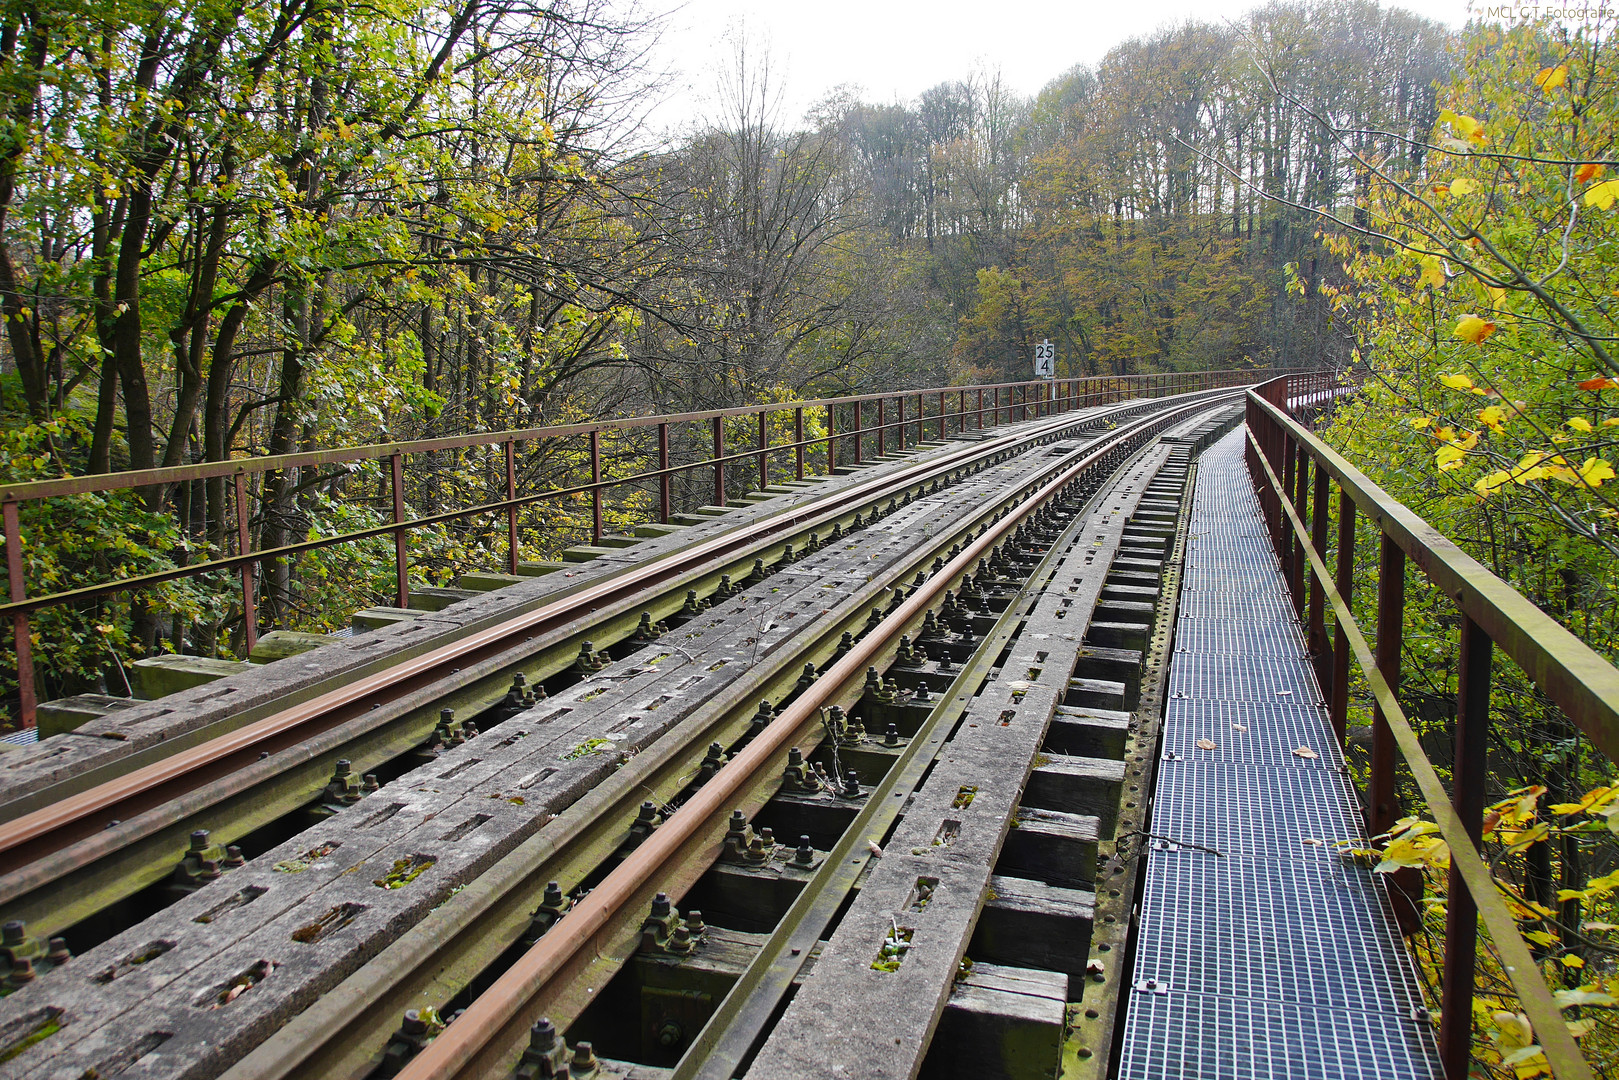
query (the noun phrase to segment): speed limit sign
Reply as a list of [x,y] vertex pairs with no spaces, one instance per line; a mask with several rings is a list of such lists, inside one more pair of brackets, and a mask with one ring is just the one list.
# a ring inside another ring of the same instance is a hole
[[1036,344],[1034,355],[1034,373],[1036,377],[1055,377],[1055,344],[1049,340],[1044,340]]

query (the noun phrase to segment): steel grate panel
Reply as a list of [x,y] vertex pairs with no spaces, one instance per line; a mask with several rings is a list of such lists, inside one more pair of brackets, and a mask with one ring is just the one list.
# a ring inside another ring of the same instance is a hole
[[1290,602],[1281,592],[1279,583],[1277,589],[1267,594],[1234,597],[1223,595],[1215,589],[1206,589],[1183,597],[1180,603],[1180,610],[1186,618],[1212,617],[1255,619],[1268,622],[1291,623],[1296,621],[1296,614]]
[[1317,759],[1281,766],[1186,759],[1160,761],[1151,832],[1157,835],[1210,847],[1229,855],[1311,858],[1339,841],[1360,839],[1364,829],[1346,778],[1335,768]]
[[1384,888],[1371,870],[1329,853],[1305,860],[1266,860],[1218,856],[1188,848],[1150,852],[1147,897],[1141,912],[1142,925],[1163,920],[1156,933],[1142,936],[1135,976],[1187,993],[1250,997],[1327,1008],[1382,1011],[1408,1017],[1423,1001],[1404,957]]
[[1384,1014],[1308,1008],[1293,1004],[1177,993],[1172,990],[1168,994],[1133,993],[1124,1038],[1126,1051],[1119,1075],[1122,1080],[1392,1080],[1426,1080],[1440,1076],[1429,1024]]
[[1289,655],[1303,657],[1306,647],[1302,632],[1296,624],[1219,618],[1180,619],[1174,633],[1174,654],[1191,653]]
[[[1241,430],[1218,441],[1200,460],[1164,713],[1163,748],[1155,789],[1149,854],[1119,1076],[1133,1078],[1438,1078],[1431,1021],[1412,1017],[1422,997],[1379,878],[1341,855],[1336,841],[1359,841],[1363,819],[1329,727],[1303,636],[1246,473]],[[1215,742],[1213,751],[1196,747],[1199,738]],[[1314,758],[1293,753],[1301,745],[1317,753]]]
[[[1194,761],[1296,766],[1312,759],[1298,756],[1294,751],[1302,746],[1318,752],[1321,764],[1335,768],[1343,763],[1341,749],[1330,735],[1325,711],[1306,702],[1255,703],[1182,699],[1166,702],[1163,753]],[[1213,750],[1196,745],[1202,740],[1216,744]]]
[[1168,692],[1169,699],[1248,701],[1253,702],[1280,702],[1313,706],[1323,701],[1313,671],[1296,654],[1270,655],[1255,653],[1228,655],[1208,653],[1176,653],[1172,655]]

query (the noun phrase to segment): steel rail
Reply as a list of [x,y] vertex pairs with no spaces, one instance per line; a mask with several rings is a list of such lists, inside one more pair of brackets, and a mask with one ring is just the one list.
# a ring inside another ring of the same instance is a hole
[[1004,610],[969,663],[961,671],[885,775],[873,789],[861,811],[830,850],[817,876],[805,886],[676,1064],[669,1080],[729,1080],[746,1058],[795,981],[801,976],[817,945],[855,885],[861,871],[849,859],[865,836],[883,836],[904,811],[905,800],[894,800],[917,789],[974,689],[983,681],[1053,575],[1057,564],[1069,555],[1077,532],[1086,526],[1088,512],[1110,489],[1105,487],[1081,508],[1029,573],[1017,599]]
[[[463,972],[481,967],[476,958],[500,954],[528,922],[527,914],[545,881],[581,881],[598,863],[579,864],[601,850],[613,851],[643,798],[664,801],[668,777],[689,773],[709,741],[730,742],[717,726],[728,721],[722,716],[700,727],[685,723],[636,756],[603,787],[559,814],[558,819],[525,845],[529,852],[514,852],[459,895],[455,904],[434,913],[362,969],[245,1057],[227,1076],[230,1080],[317,1074],[330,1077],[356,1077],[368,1073],[378,1034],[392,1034],[401,1011],[425,1001],[445,1002],[462,988],[445,971]],[[910,555],[832,613],[814,641],[768,662],[794,675],[804,658],[829,658],[842,631],[861,628],[872,601],[972,533],[989,515],[1064,468],[1067,460],[1054,461],[1037,476],[1024,478],[1010,494],[915,548]],[[752,685],[724,691],[734,709],[773,694]],[[795,744],[807,749],[819,735],[801,730]],[[707,702],[705,714],[718,706]]]
[[885,642],[931,607],[952,580],[961,576],[1036,509],[1059,494],[1110,451],[1189,412],[1208,407],[1204,400],[1143,418],[1084,452],[1082,457],[1030,495],[920,587],[786,709],[584,897],[398,1074],[402,1080],[451,1080],[498,1075],[514,1047],[520,1048],[528,1032],[527,1003],[558,973],[594,942],[613,917],[639,894],[715,816],[725,810],[738,791],[773,764],[797,729],[814,717],[821,705],[837,690],[860,678]]
[[[267,748],[273,753],[371,710],[373,704],[396,697],[435,679],[452,664],[463,665],[481,650],[507,648],[513,635],[568,631],[582,612],[601,619],[639,605],[648,587],[678,587],[687,575],[704,573],[717,558],[744,559],[783,540],[782,533],[807,530],[846,514],[851,503],[879,500],[973,460],[989,457],[1064,428],[1105,418],[1108,413],[1080,416],[1070,413],[980,442],[966,444],[928,461],[918,462],[708,540],[697,543],[598,582],[587,583],[541,606],[271,715],[12,820],[0,834],[0,851],[14,868],[0,878],[0,904],[67,872],[58,862],[43,861],[73,846],[113,840],[102,835],[109,818],[122,821],[120,842],[143,815],[149,832],[160,826],[152,812],[180,796],[253,761]],[[1110,412],[1136,411],[1145,406],[1139,401]],[[1194,394],[1201,401],[1227,390]]]
[[[1501,963],[1557,1080],[1592,1080],[1594,1074],[1564,1020],[1542,972],[1527,946],[1491,872],[1477,852],[1473,835],[1450,802],[1451,797],[1430,761],[1341,592],[1336,588],[1321,552],[1312,543],[1309,530],[1286,493],[1286,488],[1249,428],[1247,438],[1293,532],[1293,539],[1308,561],[1343,634],[1448,848],[1453,872],[1459,875],[1500,954]],[[1363,494],[1378,496],[1376,505],[1387,513],[1383,527],[1401,511],[1408,523],[1421,520],[1339,457],[1346,476],[1364,480]],[[1333,452],[1300,428],[1298,432],[1318,444],[1327,455]],[[1472,561],[1457,548],[1451,554]],[[1480,575],[1489,572],[1474,562]]]

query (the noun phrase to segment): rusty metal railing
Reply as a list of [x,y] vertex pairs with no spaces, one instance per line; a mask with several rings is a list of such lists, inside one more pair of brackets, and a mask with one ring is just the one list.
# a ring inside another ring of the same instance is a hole
[[[1331,722],[1341,742],[1347,734],[1349,659],[1353,657],[1374,699],[1369,783],[1364,794],[1369,835],[1383,835],[1397,820],[1396,751],[1403,759],[1451,854],[1441,987],[1440,1054],[1447,1078],[1465,1080],[1469,1073],[1478,924],[1482,920],[1557,1080],[1588,1078],[1593,1075],[1480,852],[1483,832],[1492,653],[1499,648],[1609,758],[1619,757],[1619,670],[1383,490],[1294,419],[1287,404],[1321,396],[1323,388],[1306,377],[1284,375],[1247,393],[1247,459],[1270,531],[1328,697]],[[1452,791],[1448,794],[1398,701],[1407,558],[1457,606],[1461,625]],[[1375,655],[1350,611],[1357,514],[1371,521],[1380,532]],[[1336,568],[1327,564],[1331,485],[1337,485]],[[1324,609],[1330,604],[1334,615],[1333,641],[1328,645]]]
[[[407,606],[410,582],[408,539],[412,530],[487,516],[505,516],[508,571],[515,573],[520,560],[519,509],[583,494],[591,503],[591,542],[599,544],[604,534],[604,503],[612,488],[656,485],[659,521],[667,523],[675,511],[674,478],[698,470],[712,470],[714,503],[725,505],[728,469],[754,466],[760,487],[770,484],[771,463],[791,454],[791,476],[802,480],[818,458],[824,473],[925,440],[1106,403],[1231,386],[1252,381],[1254,372],[1218,371],[1041,380],[860,395],[388,443],[153,469],[0,485],[0,523],[3,527],[9,596],[0,613],[10,619],[18,686],[18,718],[25,727],[35,723],[36,683],[32,653],[30,613],[211,573],[235,573],[246,649],[254,648],[259,630],[257,579],[261,565],[312,551],[391,535],[394,540],[395,603]],[[134,490],[163,494],[205,480],[227,485],[224,531],[227,549],[206,560],[62,591],[30,595],[26,581],[21,506],[31,502],[80,494]],[[387,477],[389,518],[385,524],[254,550],[252,540],[253,501],[263,506],[265,480],[270,474],[355,462],[376,463]],[[490,474],[504,483],[504,498],[407,518],[406,457],[477,449],[487,452]],[[570,440],[583,442],[588,457],[589,481],[518,492],[520,456],[535,457]],[[656,451],[646,449],[644,466],[612,477],[603,475],[602,435],[656,428]],[[683,462],[674,460],[670,432],[685,430],[687,444],[712,442],[712,455]],[[772,443],[771,417],[792,414],[793,439]],[[806,412],[824,410],[824,434],[806,438]],[[757,417],[757,434],[735,430],[750,417]]]

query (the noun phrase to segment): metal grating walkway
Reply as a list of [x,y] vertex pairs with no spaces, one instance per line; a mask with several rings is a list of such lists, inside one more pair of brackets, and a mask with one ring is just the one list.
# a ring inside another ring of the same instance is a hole
[[[1241,427],[1202,455],[1198,468],[1163,726],[1163,752],[1155,792],[1151,832],[1186,844],[1154,841],[1149,852],[1119,1076],[1124,1080],[1268,1080],[1440,1078],[1430,1022],[1382,885],[1371,871],[1339,857],[1332,841],[1362,836],[1358,806],[1343,765],[1243,460]],[[1300,757],[1299,746],[1320,756]]]

